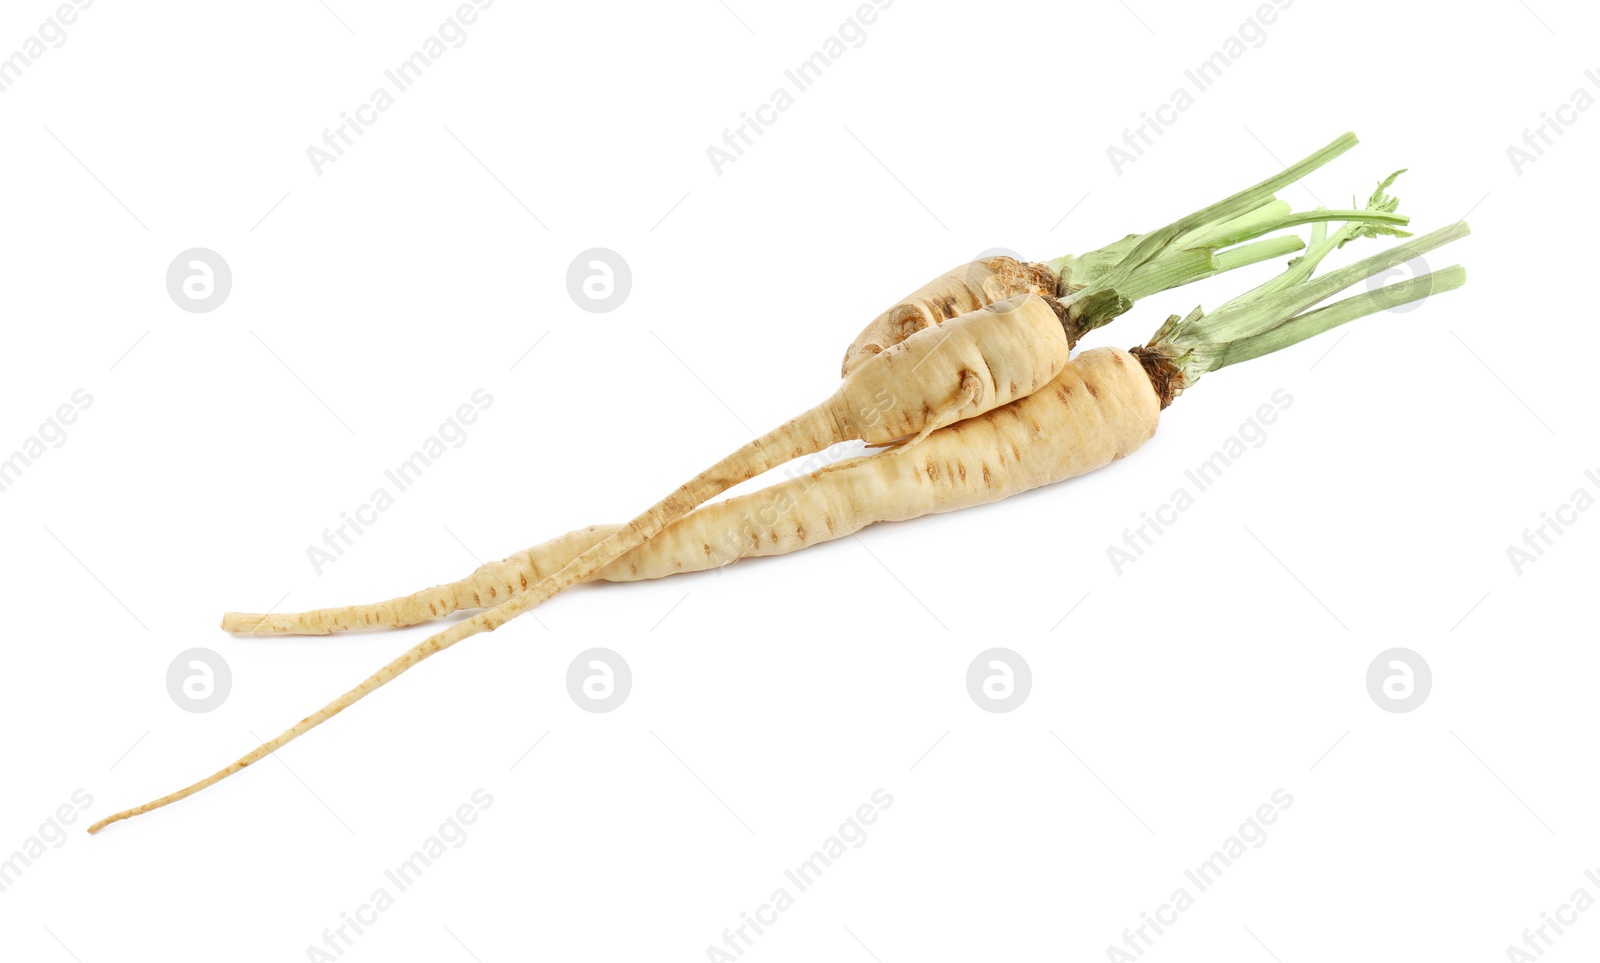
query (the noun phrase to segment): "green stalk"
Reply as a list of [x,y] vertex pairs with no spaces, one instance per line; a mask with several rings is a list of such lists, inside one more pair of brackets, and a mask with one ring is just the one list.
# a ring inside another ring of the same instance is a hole
[[[1215,273],[1220,273],[1240,267],[1295,253],[1306,246],[1297,235],[1287,235],[1282,237],[1266,239],[1238,246],[1219,253],[1215,256],[1216,268]],[[1319,223],[1318,228],[1324,227]]]
[[1466,272],[1460,265],[1447,268],[1360,294],[1298,316],[1282,323],[1261,334],[1227,343],[1219,358],[1210,370],[1215,370],[1262,356],[1285,348],[1367,315],[1459,288],[1466,282]]
[[1363,230],[1359,225],[1346,226],[1357,233],[1344,237],[1317,232],[1306,255],[1293,261],[1282,276],[1228,302],[1209,314],[1197,309],[1185,318],[1170,317],[1146,346],[1134,350],[1151,377],[1164,406],[1204,374],[1286,348],[1352,320],[1394,306],[1459,288],[1465,281],[1465,272],[1458,265],[1355,296],[1315,310],[1305,310],[1342,290],[1471,233],[1465,221],[1415,238],[1314,279],[1310,274],[1324,255]]
[[[1304,255],[1292,262],[1288,270],[1235,300],[1237,302],[1282,290],[1311,276],[1316,266],[1329,254],[1357,238],[1387,235],[1398,237],[1410,237],[1409,233],[1381,225],[1357,222],[1345,224],[1329,238],[1326,233],[1326,223],[1314,224],[1312,238]],[[1393,212],[1398,205],[1398,198],[1388,195],[1387,191],[1405,170],[1401,169],[1379,183],[1367,203],[1366,212]]]
[[1407,241],[1357,262],[1314,279],[1300,281],[1275,292],[1257,296],[1253,294],[1229,302],[1190,326],[1187,336],[1190,341],[1216,343],[1236,340],[1258,334],[1322,301],[1357,282],[1401,264],[1469,233],[1467,223],[1459,223]]
[[1246,234],[1242,233],[1236,236],[1224,235],[1210,245],[1219,247],[1237,243],[1275,231],[1312,223],[1335,221],[1354,222],[1402,226],[1409,224],[1409,217],[1390,213],[1348,209],[1342,210],[1319,209],[1291,214],[1266,223]]
[[1240,245],[1221,252],[1201,249],[1187,249],[1171,252],[1134,276],[1128,290],[1119,292],[1134,300],[1220,274],[1241,267],[1293,254],[1306,247],[1297,235],[1290,234]]
[[[1383,212],[1317,209],[1272,219],[1252,228],[1252,233],[1222,236],[1221,243],[1193,248],[1176,248],[1164,252],[1130,274],[1116,290],[1134,301],[1222,272],[1216,265],[1217,248],[1285,228],[1307,224],[1319,224],[1335,221],[1345,222],[1349,230],[1370,226],[1399,234],[1397,226],[1410,223],[1407,216]],[[1304,245],[1297,238],[1286,254],[1301,249]],[[1095,285],[1096,290],[1103,289],[1103,285]]]
[[1292,209],[1288,202],[1276,199],[1272,199],[1256,208],[1230,220],[1209,224],[1174,239],[1173,246],[1182,248],[1186,247],[1225,246],[1224,237],[1235,236],[1242,238],[1260,236],[1259,227],[1291,213]]
[[1347,132],[1323,148],[1267,179],[1146,235],[1129,255],[1122,267],[1104,280],[1113,286],[1180,236],[1215,222],[1233,219],[1273,200],[1276,192],[1324,165],[1356,145],[1358,141],[1353,133]]
[[1343,221],[1350,236],[1400,233],[1409,218],[1395,213],[1393,204],[1381,208],[1370,203],[1366,210],[1317,210],[1295,213],[1273,194],[1355,146],[1356,136],[1347,133],[1313,154],[1272,177],[1150,233],[1126,237],[1080,256],[1069,255],[1046,263],[1060,277],[1070,334],[1076,339],[1127,311],[1134,301],[1238,267],[1297,251],[1303,246],[1298,239],[1274,238],[1259,245],[1246,243],[1270,233],[1307,224]]
[[[1210,249],[1193,248],[1171,252],[1149,265],[1147,269],[1130,278],[1125,284],[1114,290],[1130,300],[1137,300],[1219,273],[1218,255]],[[1293,237],[1294,246],[1291,250],[1299,250],[1304,246],[1298,237]]]

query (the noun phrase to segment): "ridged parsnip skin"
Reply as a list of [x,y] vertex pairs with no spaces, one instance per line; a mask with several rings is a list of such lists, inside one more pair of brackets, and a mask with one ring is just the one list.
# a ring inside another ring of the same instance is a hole
[[[476,634],[493,631],[573,585],[590,580],[713,497],[772,468],[846,440],[891,441],[909,432],[930,433],[949,418],[980,414],[1006,402],[1031,385],[1047,384],[1067,362],[1066,334],[1049,305],[1033,295],[1018,302],[1003,301],[912,337],[864,362],[826,401],[732,452],[534,584],[463,621],[457,622],[410,647],[358,684],[279,734],[212,774],[177,791],[106,817],[88,828],[93,834],[106,826],[175,803],[221,781],[282,748],[427,659]],[[852,415],[847,406],[868,399],[887,399],[868,420]]]
[[904,340],[913,333],[998,301],[1027,294],[1056,296],[1060,279],[1044,264],[1021,262],[1011,257],[999,256],[974,261],[954,268],[913,292],[882,313],[864,328],[848,348],[842,366],[842,374],[847,376],[868,358]]
[[928,433],[963,419],[970,418],[1025,397],[1052,380],[1069,361],[1071,349],[1059,318],[1046,301],[1033,294],[990,303],[946,322],[937,330],[911,337],[870,358],[847,375],[837,395],[842,403],[843,436],[879,445],[916,433]]
[[[1081,354],[1042,390],[1006,406],[935,432],[917,446],[849,459],[754,492],[702,507],[602,571],[597,580],[634,581],[715,568],[741,558],[781,555],[856,532],[875,522],[902,520],[984,504],[1092,471],[1135,451],[1154,434],[1160,412],[1159,400],[1140,364],[1124,350],[1099,347]],[[613,532],[617,526],[601,525],[580,529],[482,568],[459,586],[498,586],[501,592],[556,568]]]
[[[1068,363],[1044,388],[992,411],[937,430],[917,445],[849,459],[757,491],[701,507],[601,571],[595,580],[632,581],[715,568],[741,558],[780,555],[855,532],[875,522],[901,520],[983,504],[1092,471],[1134,451],[1153,435],[1160,413],[1160,401],[1140,363],[1119,348],[1095,348]],[[387,602],[273,616],[245,616],[254,622],[224,628],[243,633],[323,634],[369,627],[397,627],[429,621],[457,611],[487,608],[541,580],[616,531],[620,525],[591,525],[478,568],[470,577]]]
[[404,627],[438,619],[458,611],[486,608],[539,582],[622,526],[614,524],[580,529],[503,559],[483,564],[468,577],[378,603],[339,606],[296,613],[257,614],[227,613],[222,620],[222,630],[238,634],[273,634],[322,635],[362,629]]
[[[1092,471],[1135,451],[1154,434],[1161,405],[1147,375],[1127,351],[1102,347],[1081,353],[1042,389],[990,412],[938,430],[916,445],[850,459],[759,490],[700,508],[601,570],[595,581],[629,582],[712,568],[743,558],[780,555],[857,532],[876,521],[895,521],[980,505]],[[464,579],[380,603],[273,616],[230,616],[229,632],[312,635],[428,622],[464,609],[487,608],[542,580],[616,531],[620,525],[591,525],[482,566]]]
[[[772,467],[852,438],[879,445],[976,416],[1024,397],[1046,385],[1069,363],[1070,349],[1057,313],[1040,297],[1028,295],[987,305],[876,355],[851,373],[828,401],[718,463],[658,504],[625,539],[642,542],[655,535],[660,519],[675,519],[701,502]],[[226,613],[221,624],[224,630],[244,634],[324,634],[369,627],[393,627],[421,623],[464,608],[492,608],[556,571],[542,570],[504,579],[498,571],[379,603],[268,615]],[[580,555],[599,542],[578,549]]]
[[[702,507],[600,573],[604,580],[630,581],[716,567],[738,558],[779,555],[850,534],[879,521],[897,521],[984,504],[1090,472],[1134,452],[1154,434],[1160,415],[1160,403],[1140,363],[1120,348],[1098,348],[1082,353],[1041,390],[1005,406],[936,431],[919,445],[849,460],[759,491]],[[604,526],[577,531],[522,555],[532,564],[545,568],[564,553],[606,532]]]
[[[493,630],[571,582],[595,578],[642,579],[723,564],[708,540],[728,532],[749,540],[737,557],[779,554],[851,533],[877,521],[899,520],[986,503],[1091,471],[1134,451],[1154,434],[1160,405],[1143,367],[1127,352],[1104,348],[1085,352],[1036,393],[930,434],[924,441],[821,470],[786,484],[794,497],[789,510],[762,492],[676,520],[678,529],[652,533],[661,541],[636,543],[607,566],[584,572],[587,556],[638,529],[638,521],[604,532],[596,543],[561,561],[553,574],[511,597],[414,645],[356,686],[277,736],[205,778],[168,795],[104,818],[89,827],[91,835],[111,824],[182,800],[265,758],[426,659],[476,633]],[[740,531],[738,513],[763,504],[781,509],[765,527]]]

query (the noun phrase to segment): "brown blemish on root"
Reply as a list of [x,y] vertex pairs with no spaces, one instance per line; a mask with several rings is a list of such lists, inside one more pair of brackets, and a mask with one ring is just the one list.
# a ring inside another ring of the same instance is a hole
[[995,256],[982,262],[1007,291],[1002,297],[1010,297],[1026,293],[1053,297],[1060,294],[1061,282],[1057,274],[1045,264],[1036,262],[1023,262],[1008,256]]

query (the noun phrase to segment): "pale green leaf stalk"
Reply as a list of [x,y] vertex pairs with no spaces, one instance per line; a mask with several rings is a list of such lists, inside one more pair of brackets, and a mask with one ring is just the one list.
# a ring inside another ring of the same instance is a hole
[[[1460,287],[1465,281],[1465,270],[1457,265],[1351,297],[1314,310],[1307,310],[1341,291],[1470,233],[1464,221],[1402,243],[1342,268],[1313,278],[1314,268],[1328,252],[1362,233],[1363,225],[1349,225],[1329,235],[1324,228],[1316,228],[1307,254],[1294,260],[1283,274],[1207,313],[1198,308],[1185,317],[1171,316],[1144,347],[1134,349],[1162,398],[1163,407],[1204,374],[1283,349],[1355,319]],[[1392,176],[1373,197],[1376,204]]]
[[1382,195],[1394,178],[1386,180],[1364,209],[1295,211],[1274,196],[1277,191],[1316,170],[1358,143],[1354,134],[1346,133],[1315,153],[1270,178],[1148,234],[1128,236],[1087,254],[1063,257],[1046,263],[1061,278],[1061,304],[1066,308],[1069,334],[1075,339],[1126,312],[1135,300],[1240,267],[1300,251],[1304,244],[1294,235],[1257,239],[1293,227],[1337,221],[1346,222],[1338,233],[1336,246],[1357,236],[1400,235],[1409,218],[1395,213],[1395,200]]

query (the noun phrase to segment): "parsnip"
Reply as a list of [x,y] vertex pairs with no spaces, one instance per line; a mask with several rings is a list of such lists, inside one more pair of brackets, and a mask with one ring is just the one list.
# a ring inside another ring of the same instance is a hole
[[[576,553],[550,574],[489,609],[424,640],[346,693],[214,774],[182,790],[94,823],[89,833],[187,797],[251,765],[334,716],[428,657],[480,631],[491,631],[574,583],[594,578],[647,578],[722,562],[707,535],[721,527],[741,555],[776,554],[858,530],[867,524],[968,507],[1093,470],[1137,450],[1155,431],[1159,412],[1206,373],[1278,350],[1366,314],[1461,286],[1465,272],[1455,266],[1313,310],[1313,306],[1355,283],[1467,234],[1464,222],[1419,238],[1321,277],[1312,277],[1320,260],[1350,237],[1389,230],[1370,220],[1329,237],[1319,222],[1310,247],[1283,275],[1211,311],[1170,318],[1148,343],[1129,352],[1098,348],[1068,362],[1070,312],[1035,295],[1004,301],[918,332],[863,361],[827,401],[740,450],[685,484],[626,526],[566,538]],[[812,474],[805,488],[790,481],[774,522],[745,529],[725,523],[754,497],[734,499],[663,530],[700,502],[781,462],[849,438],[896,446],[883,454],[863,456]],[[1382,192],[1392,178],[1377,191],[1369,207],[1391,202]]]
[[[1306,284],[1320,259],[1363,232],[1359,225],[1350,225],[1329,236],[1318,230],[1306,256],[1291,264],[1283,274],[1211,313],[1206,338],[1197,339],[1192,321],[1186,337],[1164,340],[1159,336],[1131,353],[1105,348],[1083,352],[1044,389],[1018,401],[935,432],[919,447],[853,458],[759,491],[703,507],[596,574],[597,580],[628,581],[714,568],[740,558],[779,555],[857,531],[871,523],[959,509],[1081,474],[1134,451],[1153,433],[1157,413],[1214,363],[1234,363],[1263,353],[1273,338],[1285,345],[1315,334],[1308,326],[1333,322],[1341,316],[1448,289],[1460,276],[1449,271],[1350,299],[1281,324],[1263,323],[1262,300],[1288,292],[1289,307],[1268,305],[1268,317],[1309,306],[1308,295],[1325,298],[1350,283],[1466,233],[1459,224]],[[460,609],[482,608],[480,600],[513,593],[564,565],[620,526],[587,526],[480,568],[467,578],[391,602],[275,617],[249,616],[278,631],[309,635],[355,626],[410,624]],[[1383,193],[1393,179],[1381,183],[1369,204],[1380,208],[1394,201]],[[1139,360],[1140,377],[1127,378],[1127,359]],[[1214,341],[1214,337],[1236,331],[1248,331],[1238,341]],[[1182,323],[1174,317],[1161,329],[1169,334]]]
[[[857,438],[875,444],[887,444],[909,435],[923,436],[948,424],[1023,397],[1047,382],[1066,364],[1070,352],[1059,315],[1046,300],[1029,294],[993,303],[902,343],[905,348],[856,368],[827,402],[739,450],[673,494],[632,535],[620,536],[606,551],[614,558],[631,549],[617,549],[622,537],[642,542],[655,530],[731,486],[798,457],[821,451],[831,443]],[[325,634],[384,625],[386,627],[418,624],[465,608],[485,608],[520,594],[532,584],[557,573],[525,569],[514,578],[483,579],[477,576],[373,605],[342,606],[301,613],[266,614],[227,612],[222,619],[223,630],[242,634]]]
[[[1110,346],[1083,351],[1043,389],[1013,403],[934,432],[922,445],[849,459],[756,491],[704,506],[598,573],[597,580],[623,582],[715,568],[737,559],[780,555],[855,533],[876,522],[898,521],[980,505],[1098,469],[1135,451],[1153,435],[1159,419],[1160,403],[1143,368],[1130,353]],[[609,525],[586,527],[479,569],[485,579],[559,566],[618,527]]]
[[[1301,314],[1302,310],[1350,285],[1467,234],[1466,224],[1456,224],[1307,283],[1318,260],[1356,233],[1315,238],[1309,253],[1279,277],[1210,313],[1170,319],[1150,344],[1128,351],[1103,346],[1079,354],[1044,388],[1017,401],[934,432],[919,446],[848,459],[754,492],[704,506],[596,574],[596,581],[635,581],[715,568],[738,559],[781,555],[856,532],[879,521],[897,521],[984,504],[1095,470],[1136,451],[1154,434],[1162,409],[1207,372],[1283,348],[1360,316],[1458,287],[1465,275],[1453,267]],[[523,573],[555,569],[612,533],[618,525],[585,527],[483,567],[461,585],[515,582]]]
[[97,822],[90,830],[178,801],[247,767],[345,709],[425,659],[479,632],[492,631],[572,585],[586,580],[709,498],[783,463],[849,439],[914,448],[932,431],[1022,398],[1051,381],[1068,362],[1070,351],[1059,314],[1043,299],[1031,296],[1001,301],[909,338],[861,365],[826,401],[730,454],[541,581],[492,608],[424,640],[327,705],[218,772],[175,793]]
[[[1008,405],[933,432],[922,444],[851,458],[750,493],[703,506],[599,571],[594,581],[634,581],[715,568],[738,559],[779,555],[854,533],[875,522],[902,520],[989,502],[1098,468],[1137,449],[1153,432],[1160,411],[1144,371],[1128,352],[1108,347],[1082,352],[1048,386]],[[515,594],[560,568],[622,528],[617,524],[588,526],[480,567],[466,578],[383,603],[277,615],[228,615],[223,627],[256,633],[326,634],[351,628],[410,625],[461,610],[478,609]],[[1062,444],[1069,431],[1076,444]]]
[[[1217,249],[1293,221],[1314,223],[1312,249],[1270,285],[1282,286],[1304,277],[1327,253],[1358,237],[1409,236],[1397,226],[1406,220],[1395,212],[1399,201],[1385,193],[1402,171],[1382,180],[1362,210],[1288,215],[1288,206],[1274,200],[1221,225],[1212,222],[1269,195],[1286,178],[1318,166],[1355,143],[1348,134],[1281,174],[1147,236],[1133,235],[1082,258],[1063,258],[1046,266],[1021,264],[1010,258],[987,258],[948,272],[874,321],[852,346],[845,365],[848,373],[888,345],[941,323],[950,312],[967,304],[976,309],[1012,291],[1046,289],[1055,277],[1072,293],[1064,301],[1042,296],[1062,317],[1069,344],[1087,329],[1110,320],[1124,300],[1121,289],[1141,297],[1168,286],[1216,273],[1252,260],[1264,245],[1283,253],[1278,240],[1248,244],[1217,256]],[[437,619],[457,611],[483,608],[517,594],[553,571],[548,562],[558,554],[540,550],[485,565],[466,578],[381,602],[275,614],[226,613],[222,629],[239,634],[330,634],[354,629],[407,626]],[[1335,216],[1347,221],[1329,237],[1325,226]],[[1093,280],[1119,288],[1087,289]],[[1302,246],[1297,237],[1290,249]]]

